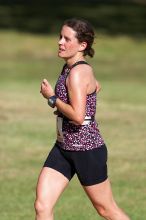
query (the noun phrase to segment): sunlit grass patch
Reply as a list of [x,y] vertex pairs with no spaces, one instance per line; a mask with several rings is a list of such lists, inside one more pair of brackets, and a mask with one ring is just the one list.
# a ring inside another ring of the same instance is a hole
[[[50,150],[54,143],[56,134],[55,119],[53,112],[49,107],[46,100],[41,97],[40,90],[40,84],[43,78],[47,78],[53,86],[63,65],[63,61],[56,57],[56,43],[58,39],[56,36],[42,36],[18,33],[14,32],[2,32],[0,35],[0,44],[1,48],[0,55],[0,140],[0,202],[1,216],[2,220],[34,219],[34,215],[33,204],[35,196],[35,187],[40,170]],[[87,60],[92,64],[95,71],[96,78],[100,81],[102,89],[98,96],[96,120],[98,120],[101,133],[104,138],[108,148],[109,156],[108,164],[109,166],[109,175],[111,179],[114,194],[117,201],[130,215],[133,220],[141,219],[142,212],[142,220],[146,218],[145,208],[146,204],[145,200],[146,164],[145,160],[146,150],[146,116],[145,118],[146,108],[145,98],[146,90],[145,84],[146,76],[146,66],[145,62],[146,46],[146,41],[136,41],[128,37],[117,37],[99,36],[95,45],[96,53],[95,58]],[[101,219],[96,213],[87,197],[81,188],[76,176],[59,201],[56,207],[55,212],[56,219],[64,220],[81,219]],[[4,52],[4,46],[6,46],[6,50]]]

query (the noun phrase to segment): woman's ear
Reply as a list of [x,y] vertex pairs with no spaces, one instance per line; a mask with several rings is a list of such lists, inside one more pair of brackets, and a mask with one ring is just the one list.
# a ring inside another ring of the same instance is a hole
[[80,52],[85,50],[87,46],[87,42],[82,42],[81,41],[79,50]]

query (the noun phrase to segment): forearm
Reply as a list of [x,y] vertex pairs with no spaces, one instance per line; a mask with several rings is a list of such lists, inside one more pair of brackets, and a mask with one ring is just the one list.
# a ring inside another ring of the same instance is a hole
[[78,97],[76,94],[74,95],[75,92],[70,93],[70,104],[68,104],[62,101],[62,100],[53,96],[55,95],[54,91],[51,86],[46,79],[44,79],[41,85],[41,92],[44,98],[48,99],[48,104],[52,107],[56,106],[58,111],[60,112],[68,118],[78,124],[82,124],[84,120],[85,114],[85,107],[83,106],[86,106],[85,99],[86,101],[85,97],[83,98],[80,91],[78,93]]
[[78,124],[82,124],[82,123],[84,120],[84,118],[79,116],[81,115],[69,104],[64,103],[63,101],[58,98],[57,97],[56,104],[57,110],[60,112],[68,118],[73,121],[77,123]]

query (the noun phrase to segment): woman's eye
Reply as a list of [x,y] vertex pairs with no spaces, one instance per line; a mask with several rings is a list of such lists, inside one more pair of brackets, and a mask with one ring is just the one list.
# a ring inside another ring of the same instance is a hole
[[68,42],[71,40],[67,37],[65,37],[65,40]]

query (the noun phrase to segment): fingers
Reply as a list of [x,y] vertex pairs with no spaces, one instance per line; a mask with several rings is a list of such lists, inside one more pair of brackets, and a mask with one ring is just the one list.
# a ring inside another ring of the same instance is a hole
[[41,84],[40,92],[45,98],[49,98],[49,97],[54,95],[54,91],[52,87],[46,79],[43,79],[42,83]]
[[45,79],[44,78],[42,84],[46,85],[47,86],[49,84],[47,80]]
[[41,84],[40,94],[41,92],[42,94],[42,88],[43,90],[44,86],[48,86],[49,84],[47,80],[45,79],[44,78]]

